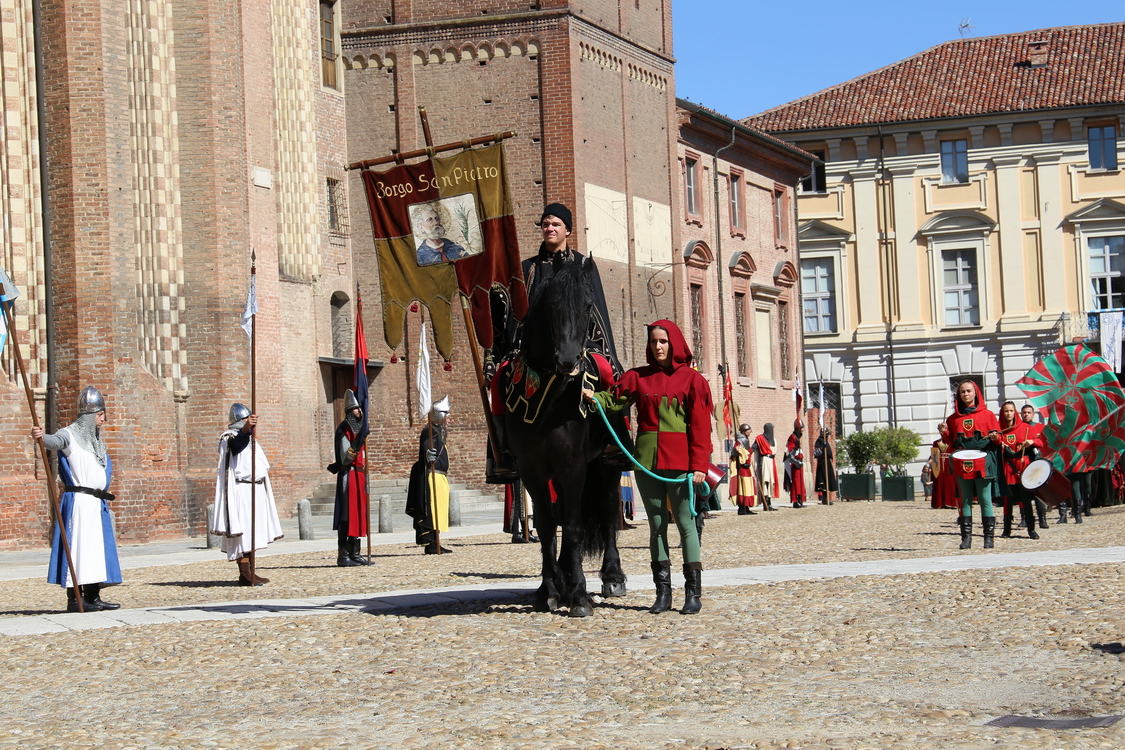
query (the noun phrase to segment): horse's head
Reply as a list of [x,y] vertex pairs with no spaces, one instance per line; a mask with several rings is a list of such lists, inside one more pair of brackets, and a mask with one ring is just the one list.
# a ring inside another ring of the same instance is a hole
[[524,347],[530,357],[532,366],[565,375],[570,375],[580,366],[588,330],[592,303],[591,281],[593,265],[588,260],[581,265],[573,262],[556,262],[553,278],[533,302],[524,329]]

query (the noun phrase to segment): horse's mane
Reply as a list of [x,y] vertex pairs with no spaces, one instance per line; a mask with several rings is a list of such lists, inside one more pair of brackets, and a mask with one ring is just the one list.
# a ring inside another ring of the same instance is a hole
[[553,352],[556,344],[556,334],[584,337],[587,329],[592,296],[588,280],[581,264],[577,262],[562,262],[555,265],[553,278],[537,289],[524,319],[522,335],[523,347],[531,359],[542,366]]

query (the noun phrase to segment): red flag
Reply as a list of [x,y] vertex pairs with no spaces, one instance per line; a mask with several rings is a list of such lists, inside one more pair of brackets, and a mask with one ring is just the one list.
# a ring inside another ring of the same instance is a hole
[[734,427],[733,423],[734,419],[733,414],[733,388],[731,379],[728,371],[725,375],[724,381],[723,402],[723,412],[722,417],[724,425],[726,429],[726,438],[729,440],[733,432]]
[[353,379],[354,394],[363,412],[363,424],[360,433],[365,437],[369,431],[368,408],[368,390],[367,365],[369,360],[369,356],[365,338],[362,314],[362,299],[359,293],[357,284],[357,309],[354,368]]

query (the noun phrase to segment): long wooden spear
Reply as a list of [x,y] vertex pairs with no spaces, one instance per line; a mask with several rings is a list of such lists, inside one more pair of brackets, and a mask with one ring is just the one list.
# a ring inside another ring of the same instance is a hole
[[[75,595],[78,611],[84,614],[84,602],[79,587],[75,564],[69,543],[66,527],[61,514],[61,509],[46,447],[41,437],[35,442],[37,443],[46,474],[49,497],[59,531],[61,544],[66,558]],[[39,421],[34,405],[34,401],[22,356],[13,317],[10,310],[10,304],[0,302],[18,366],[23,383],[34,428],[40,427]]]
[[[251,466],[251,541],[249,557],[250,581],[251,586],[255,586],[256,554],[256,488],[257,484],[256,469],[256,426],[252,426],[250,434]],[[251,413],[256,415],[256,317],[257,305],[255,280],[256,274],[256,253],[252,248],[251,285],[254,296],[253,305],[251,309],[251,359],[250,363],[251,377]]]

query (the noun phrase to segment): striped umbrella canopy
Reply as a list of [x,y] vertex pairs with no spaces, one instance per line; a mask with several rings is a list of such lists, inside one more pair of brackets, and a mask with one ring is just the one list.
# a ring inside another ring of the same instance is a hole
[[1040,361],[1017,383],[1046,421],[1043,436],[1053,466],[1063,472],[1080,472],[1115,466],[1121,452],[1125,451],[1125,392],[1108,363],[1089,348],[1081,344],[1071,344],[1060,348]]

